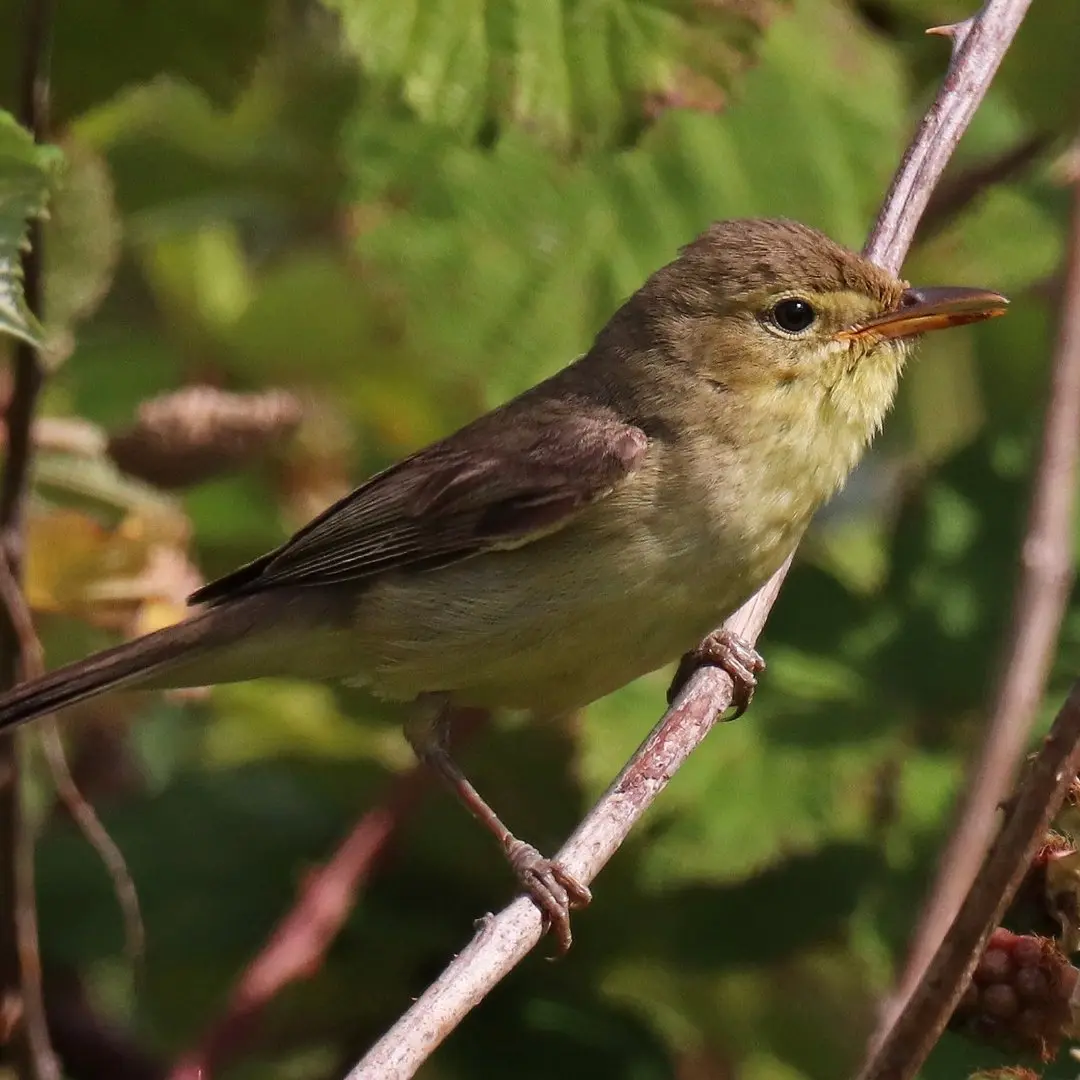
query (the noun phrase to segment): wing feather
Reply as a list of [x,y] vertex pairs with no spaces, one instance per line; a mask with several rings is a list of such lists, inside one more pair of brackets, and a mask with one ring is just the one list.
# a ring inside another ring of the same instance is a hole
[[610,411],[597,409],[553,416],[544,424],[507,424],[514,416],[497,412],[380,473],[313,520],[279,549],[200,589],[190,598],[193,603],[218,602],[238,595],[288,585],[317,585],[364,580],[387,572],[428,569],[496,549],[519,546],[562,527],[586,507],[607,495],[638,468],[649,443],[644,431],[618,420]]

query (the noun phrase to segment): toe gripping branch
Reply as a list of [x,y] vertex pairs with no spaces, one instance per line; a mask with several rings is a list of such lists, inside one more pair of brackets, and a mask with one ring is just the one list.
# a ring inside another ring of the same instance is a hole
[[672,704],[696,670],[703,666],[718,667],[727,673],[733,682],[732,704],[737,708],[733,719],[741,716],[749,706],[757,686],[757,675],[764,671],[766,666],[764,659],[745,639],[725,628],[710,633],[697,647],[682,658],[668,692],[668,703]]

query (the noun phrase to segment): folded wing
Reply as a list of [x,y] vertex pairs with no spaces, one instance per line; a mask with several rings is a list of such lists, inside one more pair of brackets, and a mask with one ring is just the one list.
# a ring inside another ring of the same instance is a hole
[[487,551],[520,546],[562,527],[583,509],[609,494],[638,468],[649,444],[644,431],[620,421],[608,410],[566,411],[553,404],[546,416],[543,407],[524,412],[516,424],[512,413],[495,413],[378,474],[308,524],[280,548],[193,593],[191,603],[217,603],[238,595],[284,586],[359,581],[392,571],[431,569]]

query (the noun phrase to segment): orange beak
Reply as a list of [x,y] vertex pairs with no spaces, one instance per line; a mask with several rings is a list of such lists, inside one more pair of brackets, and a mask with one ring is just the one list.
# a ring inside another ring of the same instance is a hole
[[909,288],[903,294],[898,309],[842,331],[836,335],[838,340],[897,339],[918,335],[928,331],[964,325],[1003,315],[1009,302],[1003,295],[984,290],[955,287]]

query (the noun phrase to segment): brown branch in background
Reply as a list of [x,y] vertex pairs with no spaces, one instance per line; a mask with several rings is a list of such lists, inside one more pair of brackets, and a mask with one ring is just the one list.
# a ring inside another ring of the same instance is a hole
[[[41,728],[41,744],[59,800],[88,842],[98,855],[111,879],[124,922],[127,955],[134,966],[142,959],[145,935],[137,891],[122,853],[105,828],[93,807],[82,794],[71,772],[54,716],[43,717]],[[20,678],[28,681],[44,674],[44,653],[26,600],[7,567],[0,561],[0,599],[6,607],[18,640],[21,659]]]
[[[954,49],[944,83],[909,146],[864,250],[868,258],[893,271],[898,271],[932,192],[1022,20],[1030,0],[990,0],[979,14],[954,31]],[[541,919],[531,900],[523,897],[483,923],[473,940],[350,1073],[348,1080],[404,1080],[415,1072],[465,1016],[538,942],[542,933]],[[591,882],[679,767],[702,740],[731,701],[733,686],[727,675],[718,669],[702,669],[692,676],[683,691],[619,776],[556,857],[580,882]],[[759,636],[786,574],[790,561],[725,625],[752,644]]]
[[993,930],[998,925],[1037,852],[1044,843],[1047,831],[1080,767],[1080,681],[1070,693],[1042,747],[1025,776],[1025,782],[1014,803],[1010,806],[1007,819],[947,934],[915,992],[870,1062],[864,1067],[857,1080],[911,1080],[942,1033]]
[[[92,805],[80,790],[71,770],[55,718],[49,715],[41,724],[41,743],[56,794],[61,804],[102,862],[111,881],[124,924],[125,953],[136,971],[144,957],[145,929],[137,890],[122,851],[109,833]],[[44,671],[39,671],[27,676],[36,677]]]
[[934,192],[916,231],[915,242],[920,244],[950,224],[990,188],[1021,176],[1047,149],[1051,141],[1041,133],[1022,140],[1014,146],[995,156],[978,162],[966,169],[944,179]]
[[954,830],[940,858],[937,877],[909,947],[908,959],[895,994],[883,1011],[880,1029],[885,1031],[919,983],[971,885],[994,831],[997,806],[1006,798],[1038,712],[1067,605],[1073,577],[1073,527],[1080,456],[1080,185],[1077,181],[1058,340],[1048,394],[1042,442],[1020,562],[1021,569],[999,681],[979,757],[972,771]]
[[134,426],[108,438],[108,455],[124,471],[164,489],[175,489],[198,484],[244,465],[282,443],[299,425],[304,411],[298,398],[288,391],[271,389],[256,393],[232,393],[210,386],[190,386],[141,403]]
[[[34,885],[33,839],[24,816],[18,736],[0,737],[0,1013],[15,1021],[10,1036],[11,1057],[20,1080],[59,1080],[59,1070],[50,1046],[42,999]],[[22,572],[24,512],[28,489],[32,421],[45,373],[36,349],[23,341],[16,346],[12,387],[4,418],[7,452],[0,488],[0,557],[12,590],[18,591]],[[21,87],[20,119],[39,143],[46,137],[48,124],[49,62],[52,19],[51,0],[27,0]],[[42,233],[39,221],[32,221],[21,262],[26,304],[39,317],[43,306]],[[4,603],[4,617],[0,617],[0,687],[11,687],[18,678],[23,649],[13,614]]]
[[[353,909],[377,862],[385,855],[392,840],[431,786],[432,775],[426,767],[416,766],[396,779],[382,804],[364,814],[328,862],[309,874],[292,909],[281,920],[263,949],[246,968],[233,990],[223,1015],[214,1023],[196,1048],[188,1052],[170,1073],[170,1080],[208,1080],[216,1069],[236,1058],[250,1043],[260,1017],[274,997],[292,982],[310,978],[320,969],[329,948]],[[459,710],[454,727],[455,743],[472,737],[488,719],[485,710]]]
[[278,924],[260,953],[248,965],[233,989],[223,1015],[208,1030],[197,1047],[185,1055],[170,1072],[170,1080],[208,1080],[217,1068],[235,1058],[250,1042],[261,1015],[275,996],[291,983],[310,978],[319,970],[327,951],[351,913],[377,859],[383,854],[402,821],[410,814],[429,785],[427,771],[418,765],[397,779],[389,796],[378,806],[363,815],[329,861],[309,874],[295,903]]

